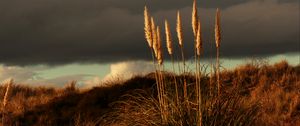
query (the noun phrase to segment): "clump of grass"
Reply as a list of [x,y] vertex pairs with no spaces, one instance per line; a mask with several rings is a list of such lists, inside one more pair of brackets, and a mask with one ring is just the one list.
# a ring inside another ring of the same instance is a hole
[[[194,0],[193,4],[192,19],[192,26],[194,35],[195,45],[195,63],[196,67],[195,78],[195,87],[196,99],[195,103],[197,106],[196,112],[197,114],[197,125],[201,125],[202,119],[201,101],[202,101],[201,91],[201,87],[200,83],[201,81],[200,58],[200,54],[202,50],[202,44],[201,31],[200,27],[201,27],[200,21],[198,18],[198,14],[197,9],[196,0]],[[168,113],[167,115],[166,109],[168,109],[168,102],[164,99],[168,99],[168,97],[164,98],[166,93],[165,90],[164,78],[160,71],[162,71],[161,66],[163,63],[163,59],[161,53],[162,52],[160,39],[160,35],[159,28],[154,29],[155,26],[153,17],[151,17],[151,24],[153,48],[155,56],[157,60],[158,64],[157,85],[159,99],[161,110],[162,116],[162,120],[166,120]],[[183,69],[182,73],[184,77],[183,78],[183,95],[185,110],[186,115],[191,116],[192,111],[190,105],[190,104],[194,104],[193,101],[189,100],[187,82],[185,75],[186,74],[185,67],[186,69],[185,63],[185,59],[183,47],[183,37],[181,19],[180,13],[178,10],[177,15],[177,23],[176,28],[179,45],[181,52],[182,61]],[[172,61],[173,67],[173,72],[175,72],[173,58],[173,49],[171,39],[171,35],[169,23],[166,19],[165,21],[166,41],[167,49]],[[148,16],[147,7],[145,7],[144,15],[145,17],[145,35],[148,42],[149,35],[147,31],[150,31],[147,24],[149,15]],[[177,82],[174,75],[175,90],[176,94],[176,104],[179,105],[179,99],[177,87],[178,87]]]
[[[107,125],[105,126],[112,125],[152,125],[156,126],[163,125],[163,121],[161,117],[160,119],[161,114],[160,110],[159,101],[150,93],[143,90],[136,89],[136,90],[131,91],[124,95],[117,101],[111,104],[114,108],[114,110],[108,113],[101,117],[98,121],[101,125]],[[110,118],[113,117],[115,118]]]
[[[176,105],[172,99],[166,99],[168,104],[168,110],[170,113],[167,119],[167,123],[160,119],[159,102],[153,93],[143,90],[134,90],[125,94],[116,102],[112,103],[114,110],[106,114],[99,120],[104,121],[100,124],[111,125],[120,125],[124,124],[135,125],[170,125],[175,126],[192,125],[199,124],[198,117],[196,116],[198,107],[191,105],[191,114],[186,116],[181,108],[184,104]],[[210,125],[214,126],[223,125],[239,125],[250,126],[256,123],[258,112],[258,105],[252,103],[248,103],[247,99],[244,98],[239,95],[237,95],[235,91],[231,91],[233,92],[227,94],[223,94],[220,97],[210,98],[208,93],[203,94],[204,102],[200,105],[205,109],[201,109],[203,115],[202,121],[200,125]],[[174,95],[174,92],[168,92],[169,97],[170,96]],[[172,78],[172,76],[165,75],[166,78]],[[173,83],[169,83],[165,86],[169,86]],[[190,82],[189,78],[187,81]]]
[[[161,42],[160,31],[159,26],[156,26],[153,17],[150,17],[150,15],[146,6],[145,5],[144,12],[144,25],[145,37],[147,41],[152,54],[153,64],[155,68],[156,69],[158,69],[158,71],[156,70],[155,75],[158,93],[159,103],[160,104],[161,118],[164,119],[166,114],[165,115],[164,108],[164,99],[163,101],[164,95],[164,90],[162,78],[160,73],[161,65],[163,62],[163,60],[161,48]],[[156,62],[157,60],[158,65],[157,67],[155,60]]]
[[[153,61],[153,65],[155,66],[156,72],[155,71],[156,82],[158,93],[159,102],[160,106],[161,115],[162,121],[163,119],[164,123],[168,115],[168,112],[166,111],[167,107],[165,97],[165,88],[163,74],[162,75],[163,67],[163,54],[161,44],[161,37],[160,30],[159,26],[157,26],[156,27],[155,22],[153,17],[150,18],[147,7],[145,7],[144,14],[144,18],[145,24],[144,28],[145,32],[145,37],[148,43],[150,49],[151,49]],[[151,25],[151,29],[150,27]]]

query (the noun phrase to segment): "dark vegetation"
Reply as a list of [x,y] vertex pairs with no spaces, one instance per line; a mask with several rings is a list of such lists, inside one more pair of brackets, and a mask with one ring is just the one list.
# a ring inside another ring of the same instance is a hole
[[[124,82],[118,81],[108,83],[104,86],[95,87],[89,90],[81,90],[76,88],[74,82],[62,89],[21,86],[21,84],[13,84],[5,115],[6,125],[35,126],[49,125],[53,126],[68,125],[169,125],[194,125],[192,117],[193,113],[187,114],[183,117],[178,117],[179,113],[184,113],[183,105],[177,105],[170,100],[169,102],[170,110],[168,124],[160,124],[161,121],[154,74],[151,73],[145,76],[138,76]],[[287,62],[283,61],[272,65],[252,63],[240,66],[233,70],[222,70],[221,75],[222,92],[220,97],[211,97],[209,90],[209,76],[203,75],[201,79],[203,101],[203,125],[262,125],[275,126],[282,125],[293,126],[300,125],[300,66],[292,67]],[[174,99],[173,75],[170,73],[164,73],[167,84],[167,94],[169,99]],[[193,91],[194,78],[192,74],[187,74],[188,89],[190,99],[193,99],[194,92]],[[1,104],[5,94],[6,86],[1,84],[0,91]],[[176,76],[179,83],[183,75]],[[194,109],[192,102],[187,109]],[[216,84],[214,76],[212,84]],[[212,88],[212,92],[217,91]],[[182,86],[179,85],[180,90]],[[1,115],[3,119],[4,114]]]

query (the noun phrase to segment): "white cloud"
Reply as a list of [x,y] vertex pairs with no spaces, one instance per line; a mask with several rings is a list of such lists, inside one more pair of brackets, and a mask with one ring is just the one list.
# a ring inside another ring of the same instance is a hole
[[110,65],[110,71],[106,76],[102,78],[97,76],[95,76],[89,79],[84,81],[82,87],[84,88],[88,88],[96,86],[105,86],[105,84],[110,84],[110,82],[123,81],[128,79],[136,75],[144,75],[151,72],[155,71],[153,64],[151,62],[143,61],[124,61],[126,62],[121,62],[115,63]]
[[135,75],[141,75],[154,71],[154,67],[152,63],[151,62],[141,61],[129,61],[127,62],[122,62],[114,64],[113,63],[110,67],[111,70],[109,74],[105,76],[103,80],[107,80],[111,78],[120,77],[124,79],[127,79]]

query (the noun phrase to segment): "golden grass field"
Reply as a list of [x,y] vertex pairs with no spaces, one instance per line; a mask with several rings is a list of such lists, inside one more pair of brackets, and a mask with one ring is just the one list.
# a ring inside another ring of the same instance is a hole
[[[75,87],[75,83],[69,84],[64,88],[28,87],[20,84],[12,83],[10,89],[5,110],[2,106],[1,121],[7,125],[13,125],[28,126],[34,125],[38,126],[45,125],[108,125],[195,125],[197,119],[195,115],[197,111],[197,107],[191,102],[187,108],[184,102],[183,91],[183,86],[180,82],[185,77],[188,84],[187,89],[189,100],[193,101],[195,97],[194,87],[195,85],[195,78],[192,74],[180,75],[175,76],[178,83],[180,105],[174,102],[175,90],[173,73],[164,73],[166,87],[165,92],[168,97],[167,103],[168,115],[166,122],[162,123],[161,115],[156,85],[155,74],[151,73],[145,76],[136,76],[124,82],[110,82],[106,84],[108,86],[97,87],[87,90],[81,90]],[[272,65],[257,63],[251,63],[240,66],[232,70],[228,70],[220,72],[221,91],[221,95],[217,97],[213,96],[209,93],[208,87],[210,78],[206,75],[201,75],[202,101],[202,125],[243,125],[276,126],[280,125],[295,126],[300,124],[300,66],[292,67],[287,62],[283,61]],[[6,92],[7,84],[2,84],[0,88],[0,98],[2,104]],[[213,75],[213,85],[217,84]],[[188,114],[186,110],[190,110]]]

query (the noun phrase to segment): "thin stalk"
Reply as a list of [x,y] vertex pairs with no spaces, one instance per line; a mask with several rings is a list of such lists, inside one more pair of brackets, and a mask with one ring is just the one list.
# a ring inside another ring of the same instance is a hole
[[[197,107],[196,112],[197,110],[197,117],[200,117],[199,110],[199,92],[198,77],[198,58],[196,44],[196,38],[195,41],[195,49],[194,47],[195,58],[194,60],[196,69],[195,74],[195,98]],[[200,119],[197,118],[197,125],[199,124],[200,120]]]
[[[180,112],[176,114],[179,114],[180,117],[179,118],[180,126],[182,126],[183,122],[182,123],[181,111],[181,107],[179,99],[178,86],[177,79],[176,78],[176,74],[174,62],[174,58],[173,55],[170,55],[172,63],[172,67],[174,74],[173,78],[174,76],[175,91],[176,99],[176,103],[175,101],[177,108],[178,106],[178,110],[176,110]],[[181,66],[179,64],[178,62],[178,66]],[[180,72],[180,67],[179,70]]]
[[[216,74],[212,72],[215,72],[213,62],[213,54],[212,56],[213,50],[213,42],[211,42],[211,49],[210,53],[211,51],[210,62],[210,71],[209,86],[209,94],[211,99],[213,99],[213,93],[215,90],[215,88],[213,88],[213,75]],[[209,117],[212,113],[213,104],[210,100],[210,106],[208,110],[209,111],[208,115],[209,113]]]
[[162,122],[165,122],[164,106],[163,93],[161,80],[160,71],[160,65],[158,65],[158,71],[157,69],[158,75],[158,82],[159,86],[160,100],[162,115]]
[[168,99],[167,101],[168,97],[167,90],[166,91],[167,86],[166,88],[167,85],[165,84],[167,84],[165,79],[163,75],[164,68],[164,64],[162,64],[161,67],[161,76],[162,80],[163,94],[165,109],[165,114],[167,118],[169,114],[168,111]]
[[[213,59],[212,61],[213,57],[212,59],[212,54],[211,54],[210,59],[210,68],[211,66],[210,70],[210,74],[209,87],[209,93],[211,98],[212,96],[212,85],[213,81],[212,83],[213,71],[214,67],[213,66]],[[213,44],[211,41],[211,47],[210,45],[211,49],[210,47],[211,52],[210,50],[211,53],[213,52]]]
[[195,59],[195,64],[196,68],[194,69],[196,69],[195,74],[195,87],[196,99],[196,103],[198,103],[197,98],[199,96],[198,93],[198,63],[196,62],[198,62],[196,48],[195,49],[195,57],[194,61]]
[[174,80],[175,88],[176,102],[176,106],[180,105],[179,104],[179,99],[178,90],[178,86],[176,78],[176,74],[175,70],[174,61],[173,55],[170,55],[172,63],[172,67],[174,74],[173,76]]
[[182,69],[181,71],[181,66],[179,60],[180,62],[180,56],[176,55],[178,56],[176,57],[178,61],[177,63],[178,67],[178,73],[180,76]]
[[197,108],[197,126],[202,126],[202,111],[201,106],[202,102],[201,87],[201,68],[200,59],[200,55],[197,54],[197,50],[195,47],[195,67],[196,65],[195,80],[196,80],[195,85],[196,100]]
[[184,52],[183,45],[180,46],[182,59],[183,67],[183,81],[184,85],[183,89],[184,99],[185,106],[186,104],[185,108],[187,108],[186,112],[187,110],[187,115],[190,116],[191,116],[190,114],[189,99],[187,93],[187,82],[185,74],[185,63]]
[[183,72],[185,75],[185,65],[186,67],[185,60],[184,51],[183,46],[180,46],[182,59],[183,67]]
[[198,73],[198,84],[199,82],[198,89],[198,96],[199,94],[198,99],[198,106],[199,120],[199,126],[202,126],[202,105],[201,107],[202,103],[202,99],[201,88],[201,68],[200,59],[200,55],[197,56],[198,66],[198,70],[197,68],[198,72],[197,75]]
[[219,48],[217,48],[217,62],[216,60],[217,64],[216,62],[217,72],[217,77],[218,91],[218,96],[220,96],[220,75],[219,62]]
[[183,70],[184,84],[184,97],[186,103],[188,101],[187,94],[187,85],[185,75],[185,60],[184,55],[183,46],[180,46],[182,59],[183,66]]

